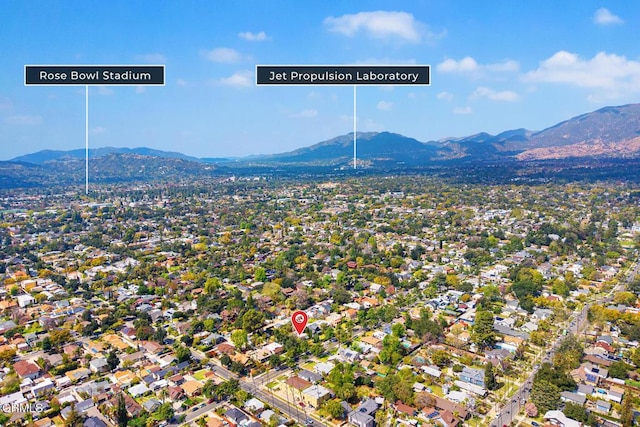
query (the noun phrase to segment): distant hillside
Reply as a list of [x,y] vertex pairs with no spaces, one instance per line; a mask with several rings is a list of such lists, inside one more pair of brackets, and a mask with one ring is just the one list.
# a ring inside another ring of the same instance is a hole
[[517,156],[521,160],[596,156],[599,157],[625,157],[638,155],[640,151],[640,104],[630,104],[616,107],[606,107],[593,112],[575,117],[539,132],[533,134],[525,143],[519,145],[524,151]]
[[[107,183],[166,180],[174,181],[184,179],[202,178],[220,176],[224,172],[224,168],[216,165],[181,159],[126,153],[111,153],[91,160],[89,164],[89,171],[90,181],[94,183]],[[13,188],[46,187],[57,185],[78,185],[85,182],[85,164],[84,159],[66,158],[48,161],[41,165],[22,162],[0,162],[0,188]]]
[[[89,149],[89,158],[97,158],[113,154],[134,154],[165,158],[174,158],[195,161],[200,160],[177,152],[170,152],[143,147],[135,148],[103,147],[105,148],[95,148]],[[24,162],[36,164],[43,164],[52,161],[74,159],[85,159],[85,149],[77,149],[67,151],[43,150],[38,152],[17,157],[11,160],[15,162]]]
[[[361,132],[357,134],[357,157],[360,168],[385,170],[463,164],[470,167],[489,163],[503,165],[529,161],[595,158],[595,160],[640,158],[640,103],[604,108],[572,118],[538,132],[521,129],[510,130],[494,135],[483,132],[465,137],[453,137],[435,141],[423,142],[399,134],[387,132]],[[257,155],[241,158],[211,158],[197,159],[180,153],[144,148],[96,148],[90,150],[90,176],[93,181],[108,182],[166,179],[185,179],[212,176],[225,171],[269,170],[273,174],[296,174],[326,168],[330,170],[350,168],[353,158],[353,133],[340,136],[289,152],[270,155]],[[66,151],[45,150],[19,157],[10,162],[0,162],[0,188],[6,188],[84,182],[84,149]]]
[[[421,164],[427,163],[437,156],[438,147],[423,143],[415,139],[388,132],[357,133],[357,157],[359,161],[374,163],[389,163]],[[353,133],[351,133],[290,152],[250,159],[252,163],[280,163],[284,164],[298,163],[314,165],[337,165],[350,163],[353,158]]]

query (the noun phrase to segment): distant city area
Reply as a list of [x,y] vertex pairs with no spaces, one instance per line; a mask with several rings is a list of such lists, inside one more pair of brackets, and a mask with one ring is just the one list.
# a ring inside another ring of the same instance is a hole
[[[297,424],[312,426],[502,426],[506,425],[631,426],[638,414],[640,314],[639,294],[640,192],[630,183],[597,182],[480,184],[462,180],[408,174],[325,178],[225,177],[188,183],[100,184],[87,196],[71,188],[12,190],[0,196],[0,358],[0,424],[41,426],[273,426]],[[302,309],[309,319],[302,336],[294,331],[290,315]]]

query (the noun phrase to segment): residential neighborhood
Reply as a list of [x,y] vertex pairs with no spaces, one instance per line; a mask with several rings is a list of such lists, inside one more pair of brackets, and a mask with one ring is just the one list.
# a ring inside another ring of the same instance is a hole
[[[36,191],[3,195],[0,199],[0,424],[20,426],[278,426],[282,425],[333,426],[631,426],[640,421],[640,281],[639,272],[640,210],[636,189],[587,183],[531,185],[454,185],[434,178],[415,176],[307,181],[258,177],[161,186],[107,186],[92,196]],[[292,328],[291,314],[302,309],[309,320],[301,335]]]

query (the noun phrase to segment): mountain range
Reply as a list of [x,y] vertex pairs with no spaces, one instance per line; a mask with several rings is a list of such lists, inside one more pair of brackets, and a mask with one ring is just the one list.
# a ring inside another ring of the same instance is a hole
[[[358,166],[370,169],[409,168],[459,164],[482,164],[499,162],[520,163],[544,160],[575,159],[623,159],[640,157],[640,103],[620,106],[607,107],[572,118],[538,132],[521,129],[509,130],[495,135],[480,133],[469,136],[422,142],[410,137],[388,132],[357,132]],[[353,161],[353,133],[285,153],[232,159],[220,158],[195,158],[176,152],[170,152],[148,148],[99,148],[90,150],[90,176],[95,180],[105,182],[175,178],[204,177],[246,168],[285,168],[324,167],[348,169]],[[58,183],[78,183],[83,181],[85,149],[66,151],[43,150],[0,163],[0,188],[48,184],[45,178],[55,174]]]

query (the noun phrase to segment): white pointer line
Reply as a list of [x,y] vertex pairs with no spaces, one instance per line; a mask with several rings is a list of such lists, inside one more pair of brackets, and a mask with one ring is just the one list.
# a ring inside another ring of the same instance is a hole
[[356,95],[357,89],[356,91],[357,86],[355,84],[353,87],[354,92],[353,93],[353,124],[354,130],[353,134],[354,142],[354,151],[353,168],[356,169],[357,159],[357,146],[356,125],[356,109],[357,111],[356,104],[357,106],[356,99]]
[[86,104],[85,113],[85,191],[87,195],[89,191],[89,128],[88,130],[89,122],[89,115],[88,111],[89,105],[89,87],[87,84],[85,87],[85,106]]

